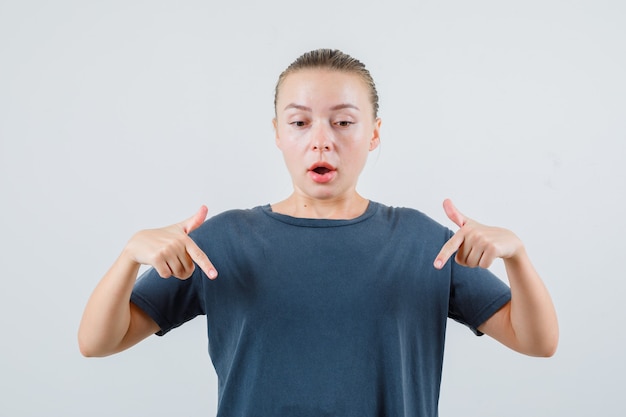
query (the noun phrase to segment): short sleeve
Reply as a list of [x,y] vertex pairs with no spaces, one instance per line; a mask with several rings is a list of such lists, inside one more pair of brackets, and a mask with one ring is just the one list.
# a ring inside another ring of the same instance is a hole
[[131,301],[151,317],[159,325],[160,331],[156,334],[161,336],[195,317],[204,313],[198,291],[199,281],[203,278],[199,268],[197,266],[191,278],[183,280],[172,277],[167,279],[161,278],[155,270],[151,268],[141,275],[136,282],[131,295]]
[[496,276],[487,269],[463,267],[451,259],[451,284],[448,316],[453,319],[467,326],[477,335],[483,335],[477,328],[511,300],[510,288]]

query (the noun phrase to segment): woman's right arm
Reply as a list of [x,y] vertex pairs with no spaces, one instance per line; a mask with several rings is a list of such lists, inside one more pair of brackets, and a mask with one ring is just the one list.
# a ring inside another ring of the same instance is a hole
[[146,230],[139,232],[133,236],[117,259],[95,288],[85,308],[78,332],[79,351],[86,357],[105,356],[120,352],[134,345],[159,330],[159,326],[146,313],[129,301],[141,264],[153,266],[162,278],[175,277],[179,279],[188,279],[195,268],[194,261],[211,280],[217,277],[217,272],[206,255],[187,234],[202,224],[208,213],[204,205],[196,214],[185,221],[160,229]]

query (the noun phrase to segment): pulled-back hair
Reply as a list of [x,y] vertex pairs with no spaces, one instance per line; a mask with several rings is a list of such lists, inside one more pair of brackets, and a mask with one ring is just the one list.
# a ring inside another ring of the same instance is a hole
[[370,100],[373,107],[373,117],[377,117],[379,108],[378,99],[378,95],[374,81],[370,73],[362,62],[338,50],[330,49],[318,49],[306,53],[302,55],[289,65],[280,75],[275,90],[274,105],[276,109],[279,90],[286,77],[290,74],[305,69],[324,69],[356,74],[363,80],[369,89]]

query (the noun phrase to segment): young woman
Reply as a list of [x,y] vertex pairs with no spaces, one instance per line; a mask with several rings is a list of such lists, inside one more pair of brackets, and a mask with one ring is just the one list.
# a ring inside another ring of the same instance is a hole
[[[160,229],[137,232],[97,286],[86,307],[79,331],[79,346],[84,356],[103,356],[125,350],[153,333],[163,334],[198,315],[206,315],[210,353],[219,379],[219,416],[402,416],[436,416],[439,395],[446,323],[449,317],[468,325],[476,334],[486,333],[512,349],[529,355],[551,356],[558,342],[558,324],[550,296],[532,265],[520,240],[509,230],[481,225],[460,213],[448,199],[443,203],[446,214],[460,228],[455,234],[413,209],[387,207],[358,195],[355,187],[370,151],[379,145],[378,97],[373,80],[363,64],[338,50],[317,50],[302,55],[281,74],[276,88],[274,125],[277,146],[281,150],[293,182],[293,193],[281,202],[246,210],[231,210],[204,221],[208,210],[204,207],[186,221]],[[497,258],[504,259],[510,288],[485,269]],[[136,281],[140,264],[150,264],[153,268]]]

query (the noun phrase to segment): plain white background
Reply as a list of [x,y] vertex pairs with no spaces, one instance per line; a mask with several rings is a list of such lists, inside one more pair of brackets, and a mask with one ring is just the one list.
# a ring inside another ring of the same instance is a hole
[[272,140],[273,90],[278,74],[302,52],[321,47],[339,48],[365,62],[376,79],[381,98],[382,147],[371,156],[358,188],[366,197],[391,205],[416,207],[452,228],[440,205],[449,196],[464,213],[480,221],[513,229],[524,241],[553,296],[560,317],[561,341],[556,357],[547,360],[519,356],[485,337],[477,338],[461,325],[450,322],[440,406],[440,416],[624,416],[623,389],[626,385],[623,330],[625,203],[626,111],[626,7],[622,1],[403,1],[227,2],[193,1],[0,1],[0,227],[2,276],[0,294],[0,416],[119,416],[214,415],[217,397],[216,380],[208,354],[204,322],[200,317],[163,338],[153,337],[119,356],[87,360],[78,353],[76,333],[82,310],[93,288],[135,230],[180,222],[206,203],[212,213],[276,202],[292,189],[280,155]]

